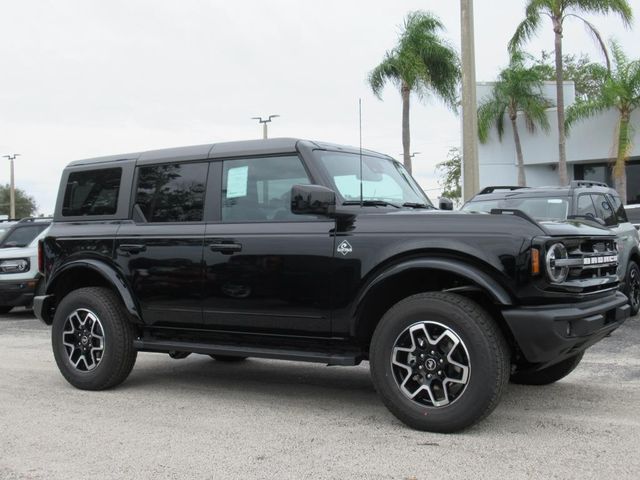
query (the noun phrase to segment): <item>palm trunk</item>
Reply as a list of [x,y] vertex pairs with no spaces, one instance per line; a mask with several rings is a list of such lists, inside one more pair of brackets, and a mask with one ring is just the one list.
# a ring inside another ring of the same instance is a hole
[[403,159],[404,165],[408,172],[412,174],[412,169],[410,149],[410,88],[404,81],[401,87],[402,105],[402,133]]
[[517,157],[518,181],[518,186],[522,187],[526,186],[526,178],[525,174],[523,156],[521,142],[517,125],[517,115],[513,113],[510,117],[512,126]]
[[623,204],[627,204],[627,190],[626,167],[626,160],[629,152],[630,144],[630,114],[627,112],[620,112],[618,131],[619,129],[618,136],[617,155],[613,169],[613,175],[615,188],[622,200]]
[[559,158],[558,169],[560,184],[564,185],[568,184],[567,166],[566,159],[566,143],[565,120],[564,94],[563,87],[563,69],[562,46],[562,20],[559,16],[553,19],[555,38],[555,57],[556,79],[557,109],[558,132],[559,136],[558,144],[559,148]]

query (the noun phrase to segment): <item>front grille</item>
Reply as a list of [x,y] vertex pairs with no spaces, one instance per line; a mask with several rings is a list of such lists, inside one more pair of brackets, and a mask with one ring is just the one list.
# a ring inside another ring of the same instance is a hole
[[588,279],[602,278],[616,275],[618,264],[618,254],[615,240],[574,239],[565,241],[570,260],[576,260],[575,264],[570,267],[569,278]]
[[618,261],[618,254],[616,244],[614,239],[569,238],[561,240],[566,248],[566,258],[555,260],[555,267],[565,267],[569,269],[566,280],[561,284],[556,284],[556,289],[578,293],[588,294],[616,289],[619,284],[617,275]]

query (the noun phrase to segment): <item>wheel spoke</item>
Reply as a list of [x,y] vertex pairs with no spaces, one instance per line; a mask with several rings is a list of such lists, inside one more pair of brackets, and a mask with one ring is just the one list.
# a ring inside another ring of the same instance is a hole
[[104,330],[98,317],[92,312],[86,309],[77,309],[68,316],[63,327],[62,338],[62,342],[66,349],[69,361],[74,368],[81,371],[90,371],[97,367],[103,357],[105,347]]
[[466,388],[470,375],[470,365],[468,352],[460,337],[450,328],[437,322],[423,321],[410,326],[402,332],[396,340],[391,356],[391,362],[393,374],[400,389],[406,397],[421,405],[435,408],[446,406],[459,398]]

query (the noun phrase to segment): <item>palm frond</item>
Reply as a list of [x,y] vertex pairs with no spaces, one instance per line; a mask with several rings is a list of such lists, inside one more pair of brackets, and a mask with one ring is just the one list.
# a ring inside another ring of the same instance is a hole
[[379,98],[381,98],[382,91],[387,82],[398,84],[400,80],[400,74],[398,70],[398,60],[395,52],[387,52],[383,61],[370,72],[368,76],[368,82],[371,87],[374,94]]
[[595,25],[588,21],[584,18],[578,15],[573,13],[565,14],[565,18],[570,17],[574,17],[582,21],[587,31],[595,40],[604,56],[607,68],[610,72],[611,68],[611,62],[607,47],[605,42],[602,36],[598,30]]
[[568,108],[566,112],[565,127],[568,135],[572,126],[577,122],[597,115],[605,111],[613,106],[602,97],[594,98],[589,100],[575,103]]
[[626,27],[630,27],[633,20],[633,12],[628,0],[563,0],[565,4],[565,9],[583,13],[594,13],[607,15],[610,14],[617,14],[621,19]]

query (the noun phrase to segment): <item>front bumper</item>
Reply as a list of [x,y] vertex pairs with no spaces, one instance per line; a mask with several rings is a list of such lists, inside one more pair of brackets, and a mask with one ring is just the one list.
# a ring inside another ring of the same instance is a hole
[[32,304],[34,295],[39,281],[33,278],[32,280],[22,280],[0,281],[0,306],[9,306],[13,307],[20,306],[26,306],[30,307]]
[[561,361],[582,351],[596,343],[616,329],[629,317],[630,311],[626,295],[617,292],[609,298],[571,304],[524,307],[503,310],[503,316],[510,328],[526,361],[533,364],[539,364],[540,368]]

